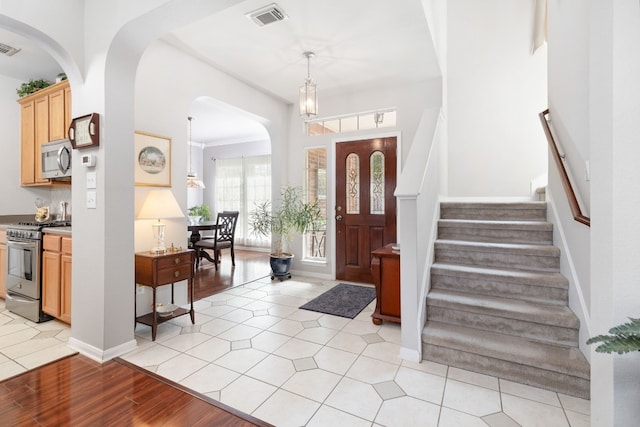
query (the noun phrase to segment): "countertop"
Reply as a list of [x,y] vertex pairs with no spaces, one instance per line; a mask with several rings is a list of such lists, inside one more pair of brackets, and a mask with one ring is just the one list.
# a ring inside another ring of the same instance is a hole
[[67,236],[71,236],[72,234],[72,228],[73,227],[70,226],[66,227],[46,227],[42,229],[42,232],[48,234],[55,234]]

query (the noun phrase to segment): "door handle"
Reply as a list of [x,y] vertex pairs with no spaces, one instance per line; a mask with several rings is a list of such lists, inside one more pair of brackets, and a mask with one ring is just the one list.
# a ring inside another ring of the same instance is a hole
[[335,219],[338,221],[341,221],[343,219],[342,215],[336,215]]

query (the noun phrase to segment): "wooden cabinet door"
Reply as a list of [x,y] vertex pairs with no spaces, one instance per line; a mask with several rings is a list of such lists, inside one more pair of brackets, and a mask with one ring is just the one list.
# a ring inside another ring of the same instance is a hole
[[42,308],[44,312],[56,317],[60,317],[60,282],[61,272],[60,263],[61,257],[60,253],[44,251],[42,261],[42,282],[43,286],[42,293]]
[[60,306],[61,310],[60,315],[60,319],[65,322],[71,324],[71,300],[72,256],[67,254],[63,255],[61,255],[60,262],[61,284],[61,295]]
[[41,175],[42,164],[41,151],[41,145],[49,141],[49,96],[44,96],[41,98],[35,99],[35,142],[34,146],[35,168],[35,183],[48,183],[48,179],[43,179]]
[[66,128],[65,105],[65,94],[64,89],[57,90],[59,91],[54,92],[49,95],[49,141],[54,141],[62,139],[66,137]]
[[68,129],[70,125],[72,120],[71,103],[71,90],[69,86],[64,89],[64,103],[65,101],[64,110],[64,138],[68,137]]
[[7,259],[6,236],[6,231],[0,229],[0,297],[5,298],[6,296],[6,285],[7,263]]
[[35,183],[35,104],[33,100],[25,103],[21,104],[21,185],[29,185]]

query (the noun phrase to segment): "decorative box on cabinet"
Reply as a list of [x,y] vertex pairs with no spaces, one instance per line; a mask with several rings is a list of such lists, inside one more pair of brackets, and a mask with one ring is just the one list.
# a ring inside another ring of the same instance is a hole
[[[150,326],[152,330],[152,340],[155,341],[158,325],[173,318],[189,313],[191,321],[195,325],[195,313],[193,304],[194,286],[193,274],[194,270],[194,250],[185,250],[184,251],[168,252],[164,254],[155,254],[148,251],[135,253],[135,281],[137,285],[151,287],[153,292],[152,307],[152,312],[141,316],[135,315],[135,321]],[[190,304],[190,310],[179,307],[169,315],[161,316],[156,311],[157,304],[156,295],[157,288],[164,285],[171,284],[171,304],[174,304],[174,283],[188,279],[188,297]],[[134,294],[137,294],[134,285]]]
[[43,238],[42,281],[43,285],[42,294],[42,308],[44,312],[53,316],[67,323],[71,324],[71,298],[72,256],[72,238],[54,234],[45,234]]
[[396,244],[392,243],[371,252],[372,258],[371,264],[372,274],[376,290],[376,307],[372,317],[373,323],[377,325],[381,324],[383,320],[399,323],[401,314],[400,307],[400,252],[392,249]]
[[[17,100],[21,106],[21,186],[35,186],[52,185],[54,181],[41,178],[41,159],[40,146],[45,143],[67,138],[67,130],[71,122],[71,100],[69,82],[63,81]],[[69,185],[66,181],[62,185]]]

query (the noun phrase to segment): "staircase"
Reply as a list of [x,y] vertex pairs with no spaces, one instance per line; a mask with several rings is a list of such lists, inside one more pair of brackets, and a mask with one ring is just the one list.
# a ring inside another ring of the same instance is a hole
[[441,363],[583,398],[589,398],[590,366],[578,348],[579,320],[568,307],[568,280],[559,274],[560,250],[553,246],[552,225],[546,221],[546,202],[526,202],[522,203],[442,203],[435,252],[435,262],[431,269],[431,290],[427,297],[427,321],[422,335],[424,359]]

